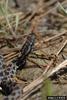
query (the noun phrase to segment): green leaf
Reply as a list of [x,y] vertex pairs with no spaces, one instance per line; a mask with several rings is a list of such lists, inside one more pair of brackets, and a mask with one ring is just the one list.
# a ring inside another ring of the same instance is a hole
[[62,13],[66,15],[67,15],[67,10],[65,9],[64,8],[61,4],[62,3],[58,2],[58,10]]
[[17,29],[18,28],[19,20],[19,15],[16,15],[16,22],[15,33]]
[[47,95],[48,96],[52,96],[52,84],[50,79],[48,79],[44,81],[43,86],[41,90],[42,96],[42,100],[46,100]]

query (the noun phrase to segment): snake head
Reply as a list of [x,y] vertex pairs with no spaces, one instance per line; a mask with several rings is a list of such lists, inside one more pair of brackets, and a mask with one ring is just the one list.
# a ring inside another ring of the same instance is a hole
[[28,56],[31,52],[33,48],[35,41],[35,34],[34,33],[30,33],[27,38],[25,42],[22,47],[20,52],[21,52],[20,56],[16,58],[18,59],[15,60],[16,65],[17,65],[19,70],[20,70],[25,66],[26,62],[26,60]]

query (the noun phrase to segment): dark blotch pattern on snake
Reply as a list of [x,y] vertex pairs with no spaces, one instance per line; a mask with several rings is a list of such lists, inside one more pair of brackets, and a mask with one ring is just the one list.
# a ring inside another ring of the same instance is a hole
[[30,33],[32,34],[29,34],[26,41],[22,47],[20,53],[21,51],[21,53],[20,57],[16,57],[18,58],[12,62],[7,66],[4,64],[4,60],[2,55],[0,55],[0,87],[3,89],[1,91],[3,94],[4,95],[3,100],[20,100],[22,94],[22,90],[20,86],[13,78],[15,77],[17,70],[18,69],[20,69],[21,70],[26,63],[27,58],[31,51],[33,47],[35,41],[35,37],[34,33]]
[[19,100],[20,96],[21,98],[22,91],[18,83],[15,83],[17,82],[13,80],[13,76],[14,78],[16,73],[17,67],[17,66],[12,63],[10,64],[6,67],[5,67],[4,63],[3,56],[0,55],[0,64],[1,62],[0,67],[0,87],[3,89],[1,91],[3,94],[4,95],[3,100]]

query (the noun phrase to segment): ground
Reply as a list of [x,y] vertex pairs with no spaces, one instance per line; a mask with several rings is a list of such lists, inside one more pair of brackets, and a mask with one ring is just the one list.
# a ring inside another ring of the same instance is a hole
[[[19,55],[19,52],[21,47],[24,43],[25,40],[27,36],[31,31],[32,30],[36,35],[36,39],[35,44],[32,51],[28,57],[26,65],[21,71],[18,71],[17,75],[18,79],[22,81],[23,88],[24,88],[30,84],[35,80],[40,77],[52,60],[53,60],[53,62],[50,67],[51,70],[67,59],[67,22],[67,13],[65,12],[67,8],[67,1],[65,0],[58,0],[58,3],[57,0],[17,0],[19,7],[15,7],[15,2],[14,2],[10,0],[9,5],[10,9],[19,16],[19,25],[17,26],[16,35],[16,40],[13,39],[13,34],[10,35],[9,33],[11,33],[10,29],[7,24],[4,27],[6,31],[7,33],[8,31],[8,37],[6,38],[7,35],[4,35],[3,33],[2,37],[3,37],[0,43],[1,47],[0,53],[1,52],[4,56],[5,60],[7,64],[11,61],[16,58],[17,55]],[[65,74],[59,75],[59,79],[54,80],[56,79],[51,80],[51,86],[52,96],[66,96],[67,94],[67,73],[63,73]],[[41,86],[38,90],[33,93],[24,96],[27,96],[26,99],[21,98],[23,99],[21,100],[46,100],[46,94],[45,87],[43,91],[42,92],[42,88],[45,86],[42,87],[43,83],[44,85],[47,84],[43,82],[42,81]],[[9,20],[12,20],[10,21],[13,28],[15,31],[15,18]],[[65,10],[64,12],[62,8],[66,9]],[[44,91],[44,94],[41,93]],[[5,23],[4,21],[1,23]],[[11,54],[11,58],[10,56],[9,54]],[[48,92],[50,88],[51,87],[49,87]],[[50,74],[50,69],[49,71]],[[45,95],[44,97],[42,96]],[[59,4],[60,2],[60,6]],[[65,70],[67,70],[66,68]]]

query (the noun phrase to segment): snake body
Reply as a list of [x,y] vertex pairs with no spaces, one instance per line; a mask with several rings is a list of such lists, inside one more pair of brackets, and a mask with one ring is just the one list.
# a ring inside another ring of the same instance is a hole
[[15,77],[17,70],[18,69],[22,69],[23,67],[26,63],[27,56],[29,55],[31,51],[34,44],[35,38],[35,37],[34,33],[30,33],[32,34],[29,34],[26,41],[22,47],[21,52],[20,50],[21,54],[20,57],[16,57],[18,58],[13,62],[15,63],[12,62],[6,67],[5,63],[4,65],[4,60],[2,55],[0,55],[0,87],[3,89],[1,91],[3,94],[4,95],[3,100],[21,100],[18,98],[20,98],[22,94],[22,90],[18,83],[16,83],[16,82],[13,78]]
[[17,82],[13,80],[13,78],[16,74],[17,66],[12,63],[8,65],[10,66],[7,66],[7,69],[5,66],[7,65],[4,65],[3,55],[2,57],[0,54],[0,64],[1,62],[0,67],[0,87],[3,89],[1,91],[3,94],[4,95],[3,100],[17,100],[17,98],[20,98],[21,93],[22,95],[22,89],[21,91],[20,87],[18,83],[15,83]]

